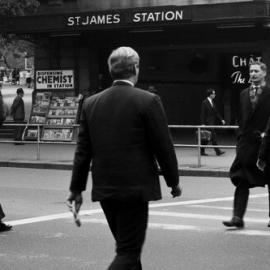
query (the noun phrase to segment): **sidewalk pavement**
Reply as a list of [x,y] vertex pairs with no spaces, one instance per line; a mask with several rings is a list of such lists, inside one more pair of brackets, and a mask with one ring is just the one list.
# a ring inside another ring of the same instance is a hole
[[[76,145],[56,144],[40,144],[40,160],[37,159],[37,145],[35,144],[14,145],[13,143],[0,143],[0,167],[6,167],[52,169],[71,170],[74,153]],[[185,147],[176,147],[176,151],[179,167],[179,174],[186,176],[203,176],[224,177],[228,177],[229,169],[235,155],[235,149],[222,149],[227,152],[221,156],[216,156],[214,150],[211,148],[206,150],[209,156],[201,156],[201,166],[198,168],[198,152],[197,148]]]

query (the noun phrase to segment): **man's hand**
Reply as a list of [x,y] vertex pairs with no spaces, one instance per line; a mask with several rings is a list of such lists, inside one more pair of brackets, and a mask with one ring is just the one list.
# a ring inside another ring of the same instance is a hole
[[173,197],[173,198],[181,196],[182,192],[182,188],[178,185],[176,186],[171,188],[171,194]]
[[75,211],[78,213],[83,202],[83,198],[81,192],[76,191],[72,191],[74,192],[71,192],[67,200],[67,202],[68,206],[73,204],[74,201],[75,207]]
[[220,121],[222,122],[222,125],[225,125],[226,121],[225,123],[225,120]]
[[261,171],[265,171],[264,170],[266,166],[266,165],[265,161],[264,161],[260,159],[258,159],[256,163],[257,168]]

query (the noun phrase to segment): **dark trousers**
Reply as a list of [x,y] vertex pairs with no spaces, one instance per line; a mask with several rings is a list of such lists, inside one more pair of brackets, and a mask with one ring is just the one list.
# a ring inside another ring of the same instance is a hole
[[[217,145],[218,145],[217,140],[217,135],[215,131],[215,129],[209,129],[207,130],[211,131],[211,137],[210,142],[211,144],[216,146]],[[221,152],[220,148],[216,148],[216,147],[214,149],[217,155],[218,154]],[[205,153],[205,148],[202,147],[201,149],[201,153]],[[209,143],[202,142],[201,144],[205,144],[205,145]]]
[[[249,188],[247,183],[241,183],[238,187],[237,185],[234,196],[234,201],[233,205],[234,209],[233,211],[233,215],[243,219],[244,216],[247,208],[249,195]],[[269,219],[270,217],[270,187],[268,184],[268,209]]]
[[[24,126],[17,126],[15,127],[14,140],[17,141],[21,141],[22,139],[22,135],[24,130]],[[23,124],[24,120],[14,120],[15,123],[19,124]]]
[[5,216],[5,215],[2,208],[1,203],[0,205],[0,222]]
[[109,267],[108,270],[142,270],[142,267],[140,257],[146,233],[148,218],[148,202],[132,201],[132,202],[113,200],[104,200],[100,202],[100,203],[107,220],[108,224],[116,242],[116,255]]

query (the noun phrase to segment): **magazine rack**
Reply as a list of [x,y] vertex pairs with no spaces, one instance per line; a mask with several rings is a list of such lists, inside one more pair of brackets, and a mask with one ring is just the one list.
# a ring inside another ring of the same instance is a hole
[[[29,120],[28,124],[41,124],[43,125],[40,130],[40,140],[47,141],[70,141],[74,140],[74,126],[73,126],[76,122],[79,104],[79,99],[76,97],[62,97],[56,93],[48,92],[38,92],[35,96],[34,101]],[[29,126],[25,128],[23,139],[25,140],[38,140],[38,128],[34,126]]]
[[74,138],[74,129],[73,125],[76,124],[76,120],[78,111],[79,101],[77,97],[66,97],[62,98],[57,96],[52,96],[49,108],[46,119],[46,126],[44,126],[41,139],[47,141],[72,141]]

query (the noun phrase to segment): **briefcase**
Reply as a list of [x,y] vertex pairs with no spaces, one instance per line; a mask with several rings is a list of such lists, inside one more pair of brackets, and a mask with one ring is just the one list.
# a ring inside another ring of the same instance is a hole
[[[200,129],[201,140],[201,144],[208,144],[210,142],[211,138],[211,131],[207,130],[203,130],[205,129],[201,130]],[[198,131],[196,131],[196,141],[198,138]]]

